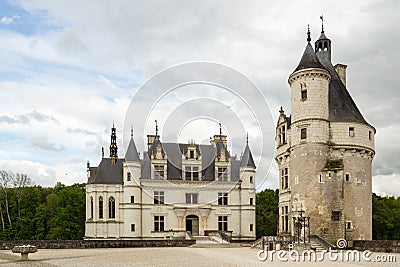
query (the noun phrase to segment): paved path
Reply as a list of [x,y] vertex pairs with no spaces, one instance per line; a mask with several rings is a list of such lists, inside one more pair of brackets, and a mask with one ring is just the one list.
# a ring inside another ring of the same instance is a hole
[[[42,249],[35,253],[29,255],[30,261],[24,262],[19,260],[20,256],[9,251],[0,251],[0,266],[35,266],[39,267],[64,266],[92,266],[96,267],[109,266],[216,266],[302,266],[306,267],[318,266],[400,266],[400,254],[394,254],[397,258],[398,263],[371,263],[361,262],[357,263],[339,262],[332,262],[326,259],[325,262],[281,262],[277,261],[271,262],[268,260],[264,262],[258,260],[257,255],[258,250],[246,247],[224,248],[209,248],[184,247],[180,248],[122,248],[100,249],[58,249],[48,250]],[[372,259],[376,254],[371,256]]]

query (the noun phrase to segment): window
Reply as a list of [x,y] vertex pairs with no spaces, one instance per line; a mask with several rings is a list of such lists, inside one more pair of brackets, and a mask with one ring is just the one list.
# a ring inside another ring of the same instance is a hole
[[228,205],[228,193],[219,192],[218,195],[218,205]]
[[186,166],[185,169],[185,180],[189,180],[198,181],[199,179],[199,167],[195,166]]
[[164,204],[164,191],[154,191],[154,204]]
[[302,90],[301,93],[301,100],[306,100],[307,98],[307,90]]
[[345,181],[348,182],[350,181],[350,174],[346,173],[345,176]]
[[301,139],[307,139],[307,129],[306,128],[302,128],[301,131]]
[[320,183],[324,183],[323,178],[324,177],[320,174],[319,176],[318,174],[319,182]]
[[281,226],[282,232],[288,233],[289,218],[288,211],[288,206],[284,206],[282,207],[281,208],[281,220],[282,224]]
[[282,189],[287,189],[288,187],[288,168],[285,168],[281,170],[281,185]]
[[131,196],[130,199],[130,203],[135,203],[134,198],[134,196]]
[[253,232],[253,224],[250,224],[250,230],[249,228],[250,232]]
[[110,197],[109,200],[109,218],[111,219],[115,219],[115,199],[112,197]]
[[93,216],[93,197],[90,197],[90,215],[91,213],[90,217],[92,220]]
[[340,211],[332,211],[332,220],[335,221],[339,221],[340,219]]
[[253,205],[253,198],[250,198],[250,205]]
[[103,198],[101,197],[99,197],[99,218],[102,219],[103,219]]
[[131,174],[129,171],[127,174],[127,181],[131,181]]
[[154,168],[154,179],[164,179],[164,165],[155,165]]
[[131,231],[134,232],[135,232],[135,224],[131,224]]
[[285,125],[284,125],[280,127],[279,130],[279,140],[281,145],[286,143],[286,129]]
[[218,230],[221,231],[227,231],[228,229],[228,223],[227,216],[218,216]]
[[369,140],[373,139],[372,138],[372,132],[370,131],[369,130],[368,135]]
[[346,228],[347,230],[351,230],[352,228],[352,222],[351,221],[347,221],[346,224]]
[[190,150],[189,154],[191,159],[195,158],[194,157],[194,150]]
[[355,135],[355,131],[354,127],[349,127],[349,135],[350,137],[354,137]]
[[250,182],[249,180],[250,184],[253,184],[253,176],[250,176]]
[[218,168],[218,173],[217,178],[218,176],[218,181],[227,181],[227,168]]
[[164,216],[154,216],[154,231],[157,232],[163,232],[164,230]]
[[186,204],[197,204],[198,202],[198,194],[196,193],[186,193]]

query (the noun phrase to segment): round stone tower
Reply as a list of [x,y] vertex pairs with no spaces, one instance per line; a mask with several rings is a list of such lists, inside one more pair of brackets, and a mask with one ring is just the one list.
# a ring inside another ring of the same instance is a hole
[[331,42],[322,30],[320,38],[315,42],[315,52],[311,44],[310,31],[308,30],[307,45],[299,64],[288,80],[291,90],[291,116],[286,116],[282,108],[277,127],[277,147],[276,160],[279,166],[280,178],[279,211],[280,216],[278,234],[296,236],[302,239],[312,235],[318,235],[334,243],[340,238],[353,239],[372,239],[371,178],[371,164],[374,153],[374,140],[375,129],[366,122],[359,111],[346,88],[345,65],[339,64],[334,67],[331,62]]

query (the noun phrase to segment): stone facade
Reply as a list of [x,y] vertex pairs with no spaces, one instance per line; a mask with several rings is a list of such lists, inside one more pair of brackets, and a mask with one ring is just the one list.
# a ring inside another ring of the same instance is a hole
[[143,157],[139,158],[132,135],[125,157],[121,159],[117,158],[113,161],[109,158],[103,157],[98,167],[87,166],[88,178],[86,189],[86,222],[85,239],[144,239],[175,238],[189,231],[193,236],[200,236],[205,235],[205,231],[220,231],[225,232],[231,236],[233,241],[244,241],[255,240],[255,180],[256,168],[248,144],[246,146],[242,157],[238,159],[231,157],[227,148],[225,135],[215,135],[210,145],[198,145],[192,140],[188,144],[162,143],[156,131],[156,135],[148,135],[148,150],[143,153]]
[[344,238],[348,240],[361,239],[372,239],[372,177],[371,166],[374,155],[374,141],[375,129],[365,121],[348,92],[346,88],[346,65],[339,64],[333,67],[331,63],[331,43],[322,30],[320,38],[315,42],[315,51],[311,45],[310,33],[308,32],[308,44],[298,67],[289,77],[288,81],[291,89],[291,116],[286,115],[281,107],[276,130],[276,160],[279,166],[280,182],[279,205],[279,225],[278,234],[282,236],[289,235],[307,238],[308,234],[321,236],[334,244],[338,238]]

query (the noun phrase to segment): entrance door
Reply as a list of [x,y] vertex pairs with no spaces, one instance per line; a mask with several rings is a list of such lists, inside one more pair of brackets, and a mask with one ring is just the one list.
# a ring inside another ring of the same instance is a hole
[[199,234],[199,220],[198,216],[194,215],[190,215],[186,217],[186,231],[190,231],[193,237],[194,236],[198,236]]

